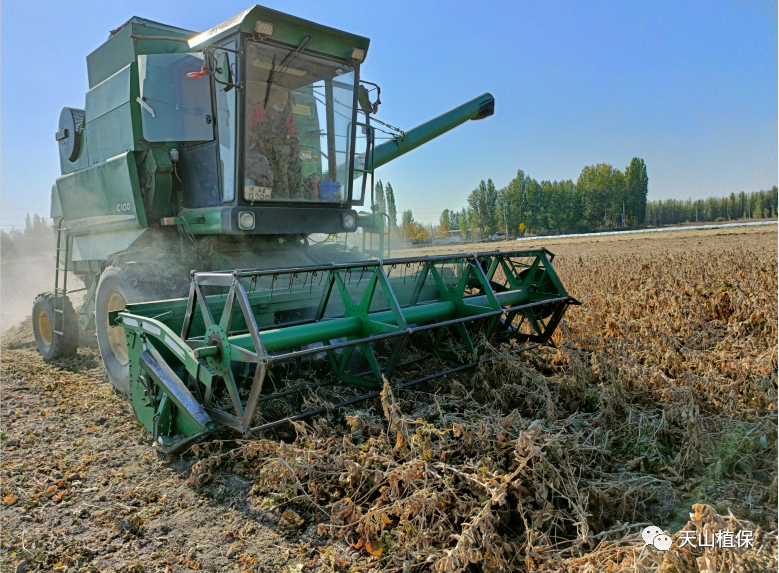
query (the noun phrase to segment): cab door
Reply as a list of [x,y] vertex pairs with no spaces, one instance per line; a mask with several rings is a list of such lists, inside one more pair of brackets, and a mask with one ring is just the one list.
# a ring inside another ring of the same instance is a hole
[[217,205],[221,203],[217,142],[214,135],[215,122],[212,103],[212,91],[210,77],[204,71],[203,54],[154,54],[138,56],[140,87],[140,96],[143,136],[147,142],[177,143],[181,159],[176,171],[181,180],[183,206],[190,208]]

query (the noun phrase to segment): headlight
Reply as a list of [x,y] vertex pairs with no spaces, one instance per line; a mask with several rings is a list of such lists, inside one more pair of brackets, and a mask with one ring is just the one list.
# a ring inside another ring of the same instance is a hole
[[265,22],[258,21],[255,25],[255,32],[260,35],[267,36],[272,36],[274,31],[274,24]]
[[250,212],[240,212],[238,219],[239,228],[243,230],[250,230],[254,229],[255,225],[255,218],[254,213]]
[[343,213],[342,216],[342,224],[345,230],[351,230],[355,228],[355,218],[354,214],[350,213]]
[[366,54],[365,50],[354,47],[351,51],[351,59],[355,60],[356,62],[361,63],[365,60]]

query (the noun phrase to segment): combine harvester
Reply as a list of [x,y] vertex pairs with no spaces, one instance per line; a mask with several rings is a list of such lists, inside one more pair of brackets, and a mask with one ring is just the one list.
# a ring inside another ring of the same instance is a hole
[[[551,266],[553,256],[544,249],[399,259],[389,259],[389,221],[373,201],[373,170],[463,123],[493,115],[494,99],[487,93],[405,133],[373,118],[379,105],[379,87],[359,78],[370,40],[256,6],[201,34],[134,17],[112,33],[107,42],[87,57],[89,86],[85,109],[63,108],[57,133],[62,175],[53,187],[51,212],[58,229],[55,289],[36,298],[32,319],[38,349],[48,361],[75,353],[79,332],[94,330],[107,373],[115,389],[129,397],[139,421],[164,451],[179,451],[223,426],[248,435],[378,396],[384,378],[400,389],[468,368],[481,362],[486,339],[509,341],[517,351],[551,343],[551,337],[567,306],[577,302],[567,294]],[[76,274],[86,284],[83,304],[76,311],[68,298],[67,273]],[[409,379],[421,362],[436,371],[420,378]],[[363,249],[352,248],[344,237],[361,233]],[[389,129],[394,137],[377,145],[375,132]],[[357,212],[369,201],[370,212]]]

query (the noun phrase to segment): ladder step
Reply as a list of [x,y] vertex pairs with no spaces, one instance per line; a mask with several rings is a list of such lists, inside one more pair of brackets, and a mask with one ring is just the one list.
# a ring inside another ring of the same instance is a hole
[[55,307],[54,312],[57,313],[64,313],[64,309],[56,309]]
[[64,332],[62,331],[60,331],[54,330],[54,333],[58,334],[56,335],[64,336]]

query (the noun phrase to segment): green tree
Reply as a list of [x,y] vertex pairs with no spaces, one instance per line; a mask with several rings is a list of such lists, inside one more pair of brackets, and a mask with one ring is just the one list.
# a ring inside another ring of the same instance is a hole
[[439,218],[439,222],[436,235],[440,237],[447,237],[451,228],[451,213],[449,209],[444,209]]
[[534,179],[530,179],[527,186],[526,201],[526,219],[525,221],[529,228],[537,230],[546,227],[546,215],[543,202],[543,197],[542,186]]
[[462,208],[459,215],[458,220],[459,227],[461,234],[466,240],[470,240],[473,236],[472,227],[472,222],[469,213],[468,209]]
[[386,205],[387,209],[387,213],[392,227],[397,227],[397,212],[394,191],[389,180],[384,188]]
[[521,170],[518,170],[516,177],[511,180],[507,186],[500,190],[497,201],[498,210],[508,223],[508,227],[511,233],[518,229],[519,224],[525,221],[527,217],[527,191],[532,179]]
[[459,230],[460,226],[460,213],[456,211],[452,210],[453,211],[449,211],[449,224],[450,230]]
[[635,157],[631,161],[625,172],[626,188],[626,208],[635,224],[643,224],[646,219],[646,213],[648,189],[648,177],[645,163],[642,159]]
[[498,193],[491,179],[481,181],[478,188],[474,189],[468,197],[469,213],[469,220],[472,218],[476,228],[484,234],[489,234],[498,230],[496,218]]
[[403,225],[410,225],[414,223],[415,222],[411,208],[402,212],[402,218],[401,220]]
[[612,173],[610,192],[611,200],[611,207],[610,211],[612,220],[619,226],[622,226],[622,214],[625,213],[625,225],[631,219],[631,212],[629,204],[626,179],[624,174],[620,171],[615,169]]
[[599,227],[605,225],[604,217],[613,208],[615,200],[614,185],[614,170],[612,166],[607,164],[599,164],[592,166],[586,166],[582,171],[577,182],[577,188],[581,191],[584,219],[591,227]]
[[379,212],[383,213],[387,213],[387,207],[384,189],[382,182],[378,180],[375,186],[375,201]]

